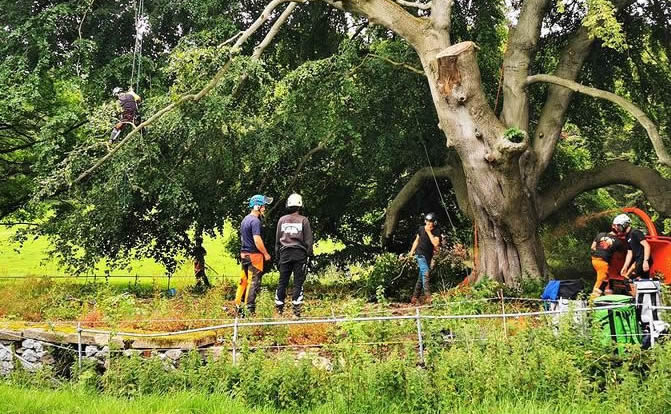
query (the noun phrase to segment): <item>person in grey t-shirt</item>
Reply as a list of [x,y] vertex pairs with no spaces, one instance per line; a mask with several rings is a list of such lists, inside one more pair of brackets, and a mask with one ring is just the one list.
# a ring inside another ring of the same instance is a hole
[[293,312],[296,317],[300,317],[303,300],[303,285],[306,278],[308,258],[313,256],[313,237],[311,227],[308,219],[300,214],[303,203],[301,195],[293,193],[288,197],[287,205],[288,214],[280,218],[277,225],[275,248],[275,255],[278,259],[280,276],[275,298],[276,309],[280,315],[284,310],[286,292],[291,274],[294,273],[294,286],[292,298]]

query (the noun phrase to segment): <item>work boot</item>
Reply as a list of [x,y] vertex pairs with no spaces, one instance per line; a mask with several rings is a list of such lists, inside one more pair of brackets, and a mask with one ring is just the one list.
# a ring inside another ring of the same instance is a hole
[[295,318],[300,318],[301,316],[301,305],[298,305],[294,304],[293,307],[293,314]]
[[112,144],[116,143],[116,139],[117,139],[121,132],[121,130],[119,129],[114,128],[111,133],[109,143]]
[[284,305],[276,305],[275,307],[276,313],[279,315],[283,315]]
[[425,295],[423,303],[425,305],[431,305],[432,300],[431,295],[430,293]]
[[600,289],[594,288],[596,289],[593,289],[592,293],[590,296],[590,300],[593,300],[597,298],[603,294],[602,290]]
[[416,306],[418,302],[418,298],[415,296],[413,296],[410,301],[410,304],[414,306],[415,304]]

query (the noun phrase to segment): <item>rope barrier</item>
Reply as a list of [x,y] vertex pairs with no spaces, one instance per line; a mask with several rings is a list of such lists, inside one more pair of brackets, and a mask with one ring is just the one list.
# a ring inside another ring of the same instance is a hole
[[[201,332],[214,331],[236,327],[282,326],[337,323],[372,322],[382,321],[425,320],[493,319],[529,317],[534,316],[555,315],[567,312],[563,310],[552,310],[554,311],[522,312],[499,314],[439,315],[410,315],[363,317],[345,317],[310,319],[258,321],[231,323],[192,329],[168,332],[145,333],[104,330],[81,328],[81,332],[135,337],[150,338],[182,335]],[[614,305],[595,308],[574,308],[572,312],[588,312],[624,308],[632,305]]]

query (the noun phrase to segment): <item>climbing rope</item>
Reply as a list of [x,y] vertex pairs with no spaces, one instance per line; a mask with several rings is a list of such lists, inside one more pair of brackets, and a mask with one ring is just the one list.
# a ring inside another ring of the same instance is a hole
[[[139,86],[141,70],[142,56],[142,44],[144,33],[146,29],[146,25],[144,19],[144,0],[134,0],[134,5],[135,13],[134,17],[135,37],[135,43],[133,53],[132,70],[130,82],[130,87],[132,90],[134,78],[136,82],[135,89],[136,94],[139,90]],[[137,77],[135,76],[137,71]]]
[[425,155],[433,177],[434,182],[440,198],[441,204],[447,216],[453,231],[456,236],[457,233],[456,228],[452,221],[451,216],[448,210],[441,190],[440,189],[434,170],[429,157],[427,148],[423,141],[420,141],[424,149]]

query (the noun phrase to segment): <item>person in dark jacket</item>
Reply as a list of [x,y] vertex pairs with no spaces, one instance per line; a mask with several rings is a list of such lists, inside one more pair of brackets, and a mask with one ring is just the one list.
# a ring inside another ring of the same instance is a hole
[[275,298],[276,309],[279,314],[283,314],[287,288],[291,274],[294,274],[294,287],[292,297],[292,305],[294,316],[300,317],[304,298],[303,287],[307,273],[307,265],[309,258],[313,256],[313,236],[309,220],[300,214],[303,206],[303,201],[301,195],[293,193],[289,196],[286,206],[289,214],[282,216],[277,224],[275,250],[275,254],[278,259],[280,276]]
[[207,252],[202,245],[203,239],[201,236],[195,238],[195,246],[193,251],[194,267],[194,273],[196,280],[196,288],[202,289],[203,288],[210,288],[211,285],[207,276],[206,271],[205,256]]
[[118,99],[121,110],[121,115],[120,120],[114,127],[111,133],[109,142],[111,144],[115,143],[125,126],[129,123],[136,126],[140,123],[139,108],[139,104],[141,101],[141,97],[133,92],[132,89],[127,92],[122,92],[121,88],[118,87],[113,89],[113,95],[117,97]]

